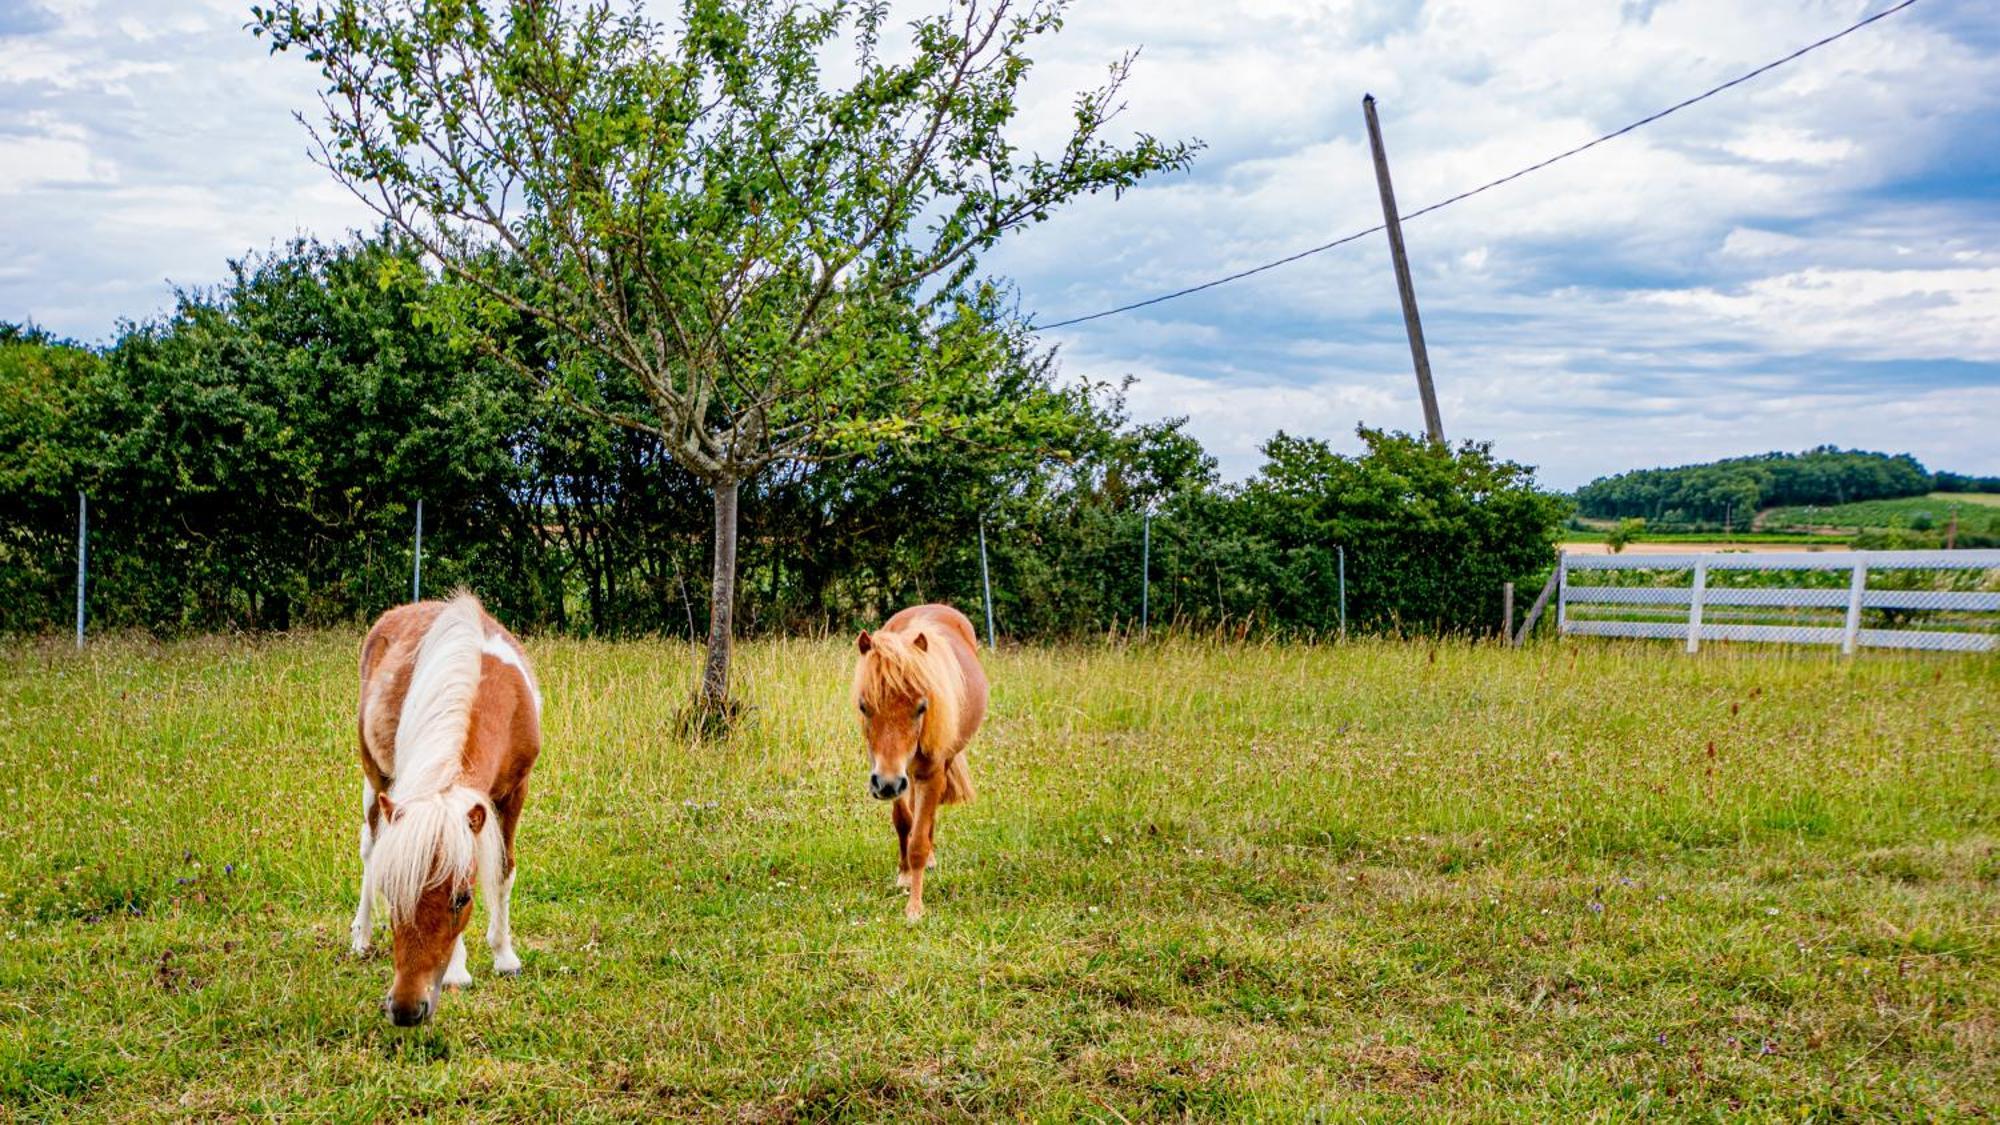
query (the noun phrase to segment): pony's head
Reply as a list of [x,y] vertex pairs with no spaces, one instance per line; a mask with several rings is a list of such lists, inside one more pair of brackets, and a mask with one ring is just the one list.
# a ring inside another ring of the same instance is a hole
[[863,631],[856,640],[860,655],[856,668],[853,695],[870,758],[869,791],[876,799],[893,800],[908,790],[912,771],[920,778],[928,777],[957,737],[964,694],[963,672],[948,643],[919,631],[907,635],[885,630],[873,634]]
[[379,895],[387,907],[393,935],[394,978],[382,1008],[396,1026],[423,1024],[437,1008],[441,984],[455,947],[470,919],[474,884],[483,875],[497,870],[503,845],[487,799],[467,788],[458,787],[401,803],[384,794],[379,797],[382,828],[367,865],[369,887],[363,892]]

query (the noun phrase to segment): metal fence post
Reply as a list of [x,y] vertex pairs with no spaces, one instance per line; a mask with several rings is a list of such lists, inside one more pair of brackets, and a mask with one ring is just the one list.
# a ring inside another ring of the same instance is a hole
[[1347,634],[1347,607],[1344,546],[1337,546],[1340,635],[1344,640]]
[[76,646],[80,649],[84,646],[87,566],[87,499],[83,491],[79,489],[75,623]]
[[1843,654],[1852,656],[1857,648],[1868,570],[1865,557],[1859,551],[1856,556],[1862,559],[1856,563],[1852,571],[1842,647]]
[[1511,641],[1513,630],[1515,584],[1510,581],[1503,584],[1502,628],[1500,634],[1503,643]]
[[1700,558],[1696,563],[1690,600],[1690,610],[1686,651],[1690,653],[1697,652],[1699,647],[1699,634],[1702,620],[1703,606],[1707,577],[1707,558]]
[[1141,633],[1142,639],[1146,636],[1149,623],[1150,548],[1150,525],[1152,513],[1150,508],[1144,513],[1142,525],[1142,568]]
[[423,502],[420,496],[416,502],[414,539],[413,544],[413,569],[411,602],[421,601],[421,570],[422,550]]
[[994,648],[996,644],[984,519],[982,515],[978,526],[981,571],[988,648]]

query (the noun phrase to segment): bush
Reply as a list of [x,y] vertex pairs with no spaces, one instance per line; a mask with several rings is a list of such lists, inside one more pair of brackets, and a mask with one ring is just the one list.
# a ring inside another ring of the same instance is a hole
[[1605,540],[1611,553],[1620,553],[1630,543],[1636,541],[1645,530],[1646,522],[1643,518],[1631,517],[1620,520],[1615,527],[1606,533]]

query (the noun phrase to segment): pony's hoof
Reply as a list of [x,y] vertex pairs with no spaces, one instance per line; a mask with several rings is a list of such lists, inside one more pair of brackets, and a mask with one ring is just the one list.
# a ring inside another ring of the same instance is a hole
[[914,924],[920,922],[924,916],[925,911],[921,904],[914,901],[906,905],[904,916],[907,923]]
[[350,948],[352,955],[357,958],[366,958],[373,952],[368,936],[360,934],[356,934],[351,937]]
[[895,879],[895,884],[896,888],[906,891],[911,887],[911,879],[910,875],[906,870],[898,873]]
[[457,972],[447,971],[441,982],[444,987],[466,987],[472,983],[472,977],[469,971],[462,970]]
[[516,976],[522,971],[522,963],[516,954],[509,950],[495,955],[493,965],[496,974],[504,976]]
[[926,869],[935,869],[939,863],[938,854],[932,853],[928,858],[926,864]]

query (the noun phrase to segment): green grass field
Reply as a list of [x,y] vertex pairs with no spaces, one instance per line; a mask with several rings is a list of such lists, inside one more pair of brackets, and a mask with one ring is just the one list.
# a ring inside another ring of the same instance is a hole
[[2000,494],[1972,493],[1932,493],[1926,496],[1867,501],[1834,506],[1773,508],[1759,514],[1758,527],[1772,530],[1813,527],[1856,528],[1912,528],[1927,520],[1931,530],[1944,530],[1956,505],[1962,529],[1983,533],[2000,528]]
[[399,1033],[377,1011],[388,960],[350,958],[344,933],[356,884],[353,643],[346,634],[272,640],[0,647],[0,917],[0,1116],[671,1117],[721,1120],[1306,1118],[1979,1117],[2000,1099],[2000,660],[1717,649],[1692,658],[1667,645],[1552,643],[1517,651],[1457,644],[1362,642],[1342,647],[1159,645],[1008,650],[993,657],[994,716],[972,752],[980,802],[945,811],[925,922],[902,922],[886,810],[864,797],[864,766],[845,698],[844,642],[755,642],[738,659],[755,719],[732,745],[685,746],[670,734],[694,657],[679,645],[534,641],[548,702],[546,748],[522,829],[515,926],[526,972],[497,981],[475,941],[472,988],[449,996],[429,1028]]

